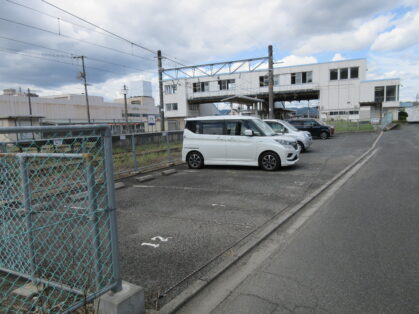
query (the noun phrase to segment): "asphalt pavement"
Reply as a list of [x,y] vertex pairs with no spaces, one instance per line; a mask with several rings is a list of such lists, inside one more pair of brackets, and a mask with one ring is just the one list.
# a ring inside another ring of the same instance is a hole
[[[295,204],[326,182],[352,162],[370,147],[378,133],[350,133],[338,135],[328,140],[315,140],[310,151],[302,155],[298,165],[275,172],[267,172],[251,167],[208,167],[198,170],[190,170],[184,165],[176,167],[179,173],[169,176],[161,176],[152,181],[140,183],[133,178],[123,180],[127,187],[117,191],[118,221],[120,243],[122,278],[145,288],[147,308],[154,308],[157,295],[169,291],[159,302],[159,306],[167,302],[209,269],[222,261],[224,256],[230,254],[229,248],[242,245],[247,241],[246,237],[283,210]],[[180,284],[178,283],[204,265],[203,269]],[[213,259],[213,263],[206,264]]]
[[[351,178],[295,233],[284,247],[278,248],[214,309],[213,313],[400,313],[419,313],[418,287],[419,235],[418,221],[419,215],[419,124],[403,126],[400,130],[395,130],[384,133],[378,145],[378,152]],[[198,307],[196,313],[201,313]]]

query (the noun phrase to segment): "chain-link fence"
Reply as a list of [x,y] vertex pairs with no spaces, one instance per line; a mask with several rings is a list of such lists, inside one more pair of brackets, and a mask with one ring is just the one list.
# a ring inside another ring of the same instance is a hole
[[69,312],[82,306],[109,290],[118,291],[121,286],[119,270],[112,157],[112,139],[110,129],[105,126],[68,126],[64,127],[36,127],[0,128],[0,312],[23,313],[46,313]]
[[329,125],[331,125],[335,127],[335,132],[339,133],[344,132],[355,132],[372,131],[375,129],[374,128],[370,121],[363,121],[355,120],[355,121],[348,119],[336,119],[334,120],[329,120],[324,122],[328,124]]
[[183,136],[183,131],[168,131],[166,132],[140,133],[137,134],[123,135],[119,137],[114,137],[113,143],[114,147],[113,157],[115,170],[115,175],[123,175],[132,172],[150,170],[164,167],[181,161],[181,156]]

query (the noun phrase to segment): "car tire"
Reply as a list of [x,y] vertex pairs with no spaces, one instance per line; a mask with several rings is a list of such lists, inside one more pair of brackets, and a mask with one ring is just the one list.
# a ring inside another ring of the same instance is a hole
[[192,169],[199,169],[204,167],[204,159],[201,153],[197,152],[198,151],[194,151],[187,154],[186,160],[189,168]]
[[298,141],[297,140],[297,144],[300,149],[300,152],[304,152],[305,150],[304,144],[302,142]]
[[261,154],[259,159],[259,163],[261,168],[266,171],[274,171],[278,169],[281,165],[281,162],[279,157],[276,153],[271,151],[268,151]]
[[320,133],[320,138],[324,140],[329,138],[329,134],[326,132],[324,131]]

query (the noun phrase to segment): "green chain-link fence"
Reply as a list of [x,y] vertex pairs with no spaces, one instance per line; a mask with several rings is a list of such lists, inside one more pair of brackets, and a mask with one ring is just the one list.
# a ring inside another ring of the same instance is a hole
[[50,313],[67,312],[77,309],[109,290],[118,291],[121,286],[119,270],[112,158],[112,140],[110,130],[107,126],[67,126],[65,127],[36,127],[0,128],[0,308],[0,312],[23,313]]
[[113,157],[115,172],[116,176],[122,176],[133,172],[153,170],[159,168],[166,167],[171,164],[181,162],[181,156],[183,136],[183,131],[169,131],[167,132],[139,133],[127,134],[120,137],[114,136],[114,152]]

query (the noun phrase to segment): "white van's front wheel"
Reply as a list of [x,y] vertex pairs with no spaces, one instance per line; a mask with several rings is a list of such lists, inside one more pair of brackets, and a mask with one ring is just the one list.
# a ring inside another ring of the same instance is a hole
[[274,152],[272,152],[268,151],[261,154],[260,159],[260,166],[261,166],[263,170],[269,171],[273,171],[278,169],[280,166],[280,159],[278,155]]
[[204,165],[204,160],[202,154],[198,152],[194,151],[188,154],[186,159],[187,161],[188,167],[192,169],[199,169],[203,167]]

